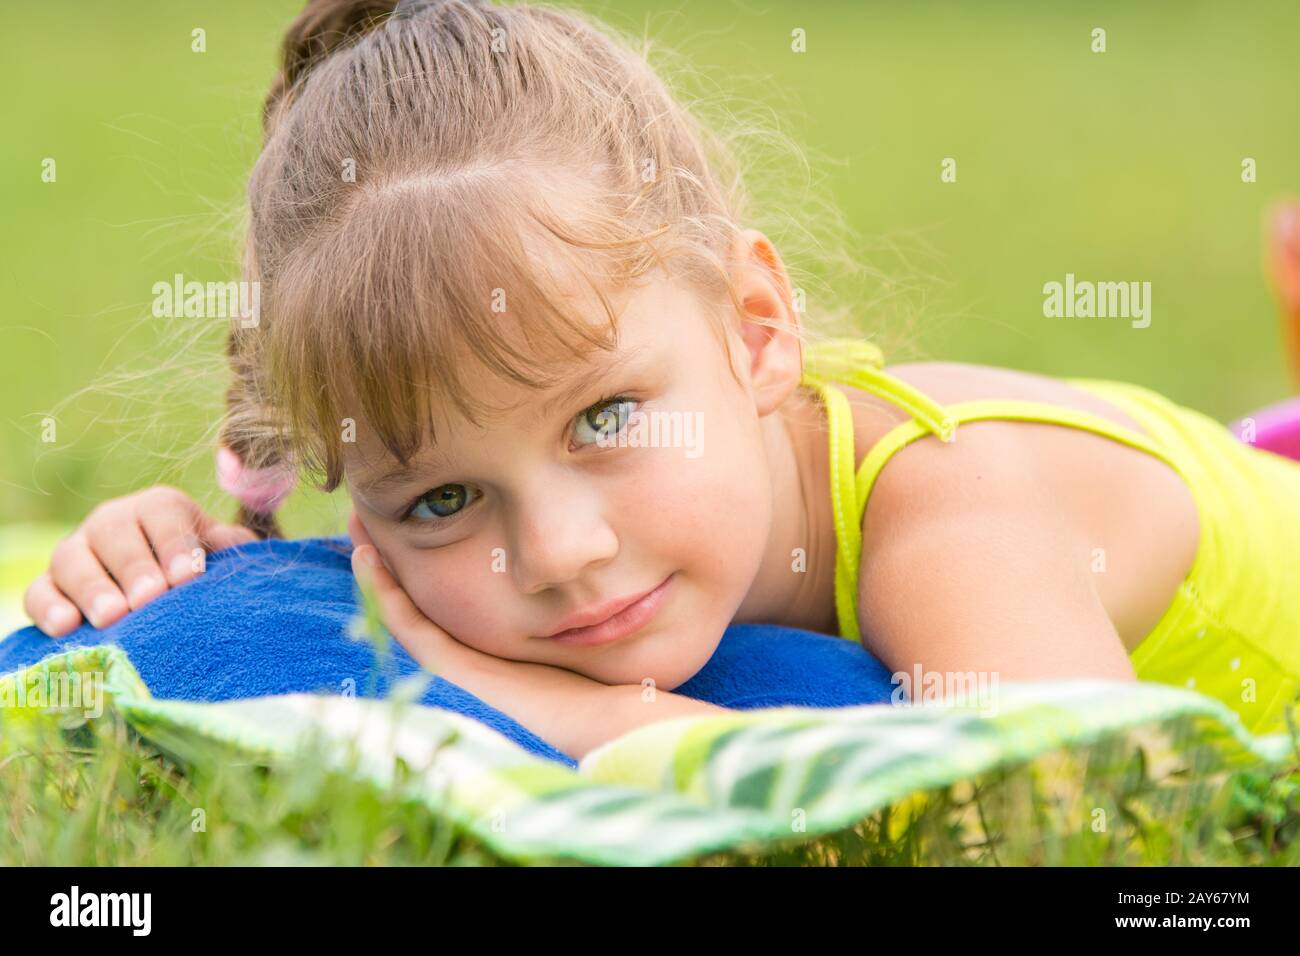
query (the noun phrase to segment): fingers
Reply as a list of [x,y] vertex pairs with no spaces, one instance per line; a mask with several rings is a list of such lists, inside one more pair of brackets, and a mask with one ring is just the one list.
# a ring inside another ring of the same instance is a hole
[[373,542],[369,536],[357,512],[354,510],[350,513],[347,525],[348,533],[351,540],[355,546],[368,545],[373,546]]
[[352,560],[354,573],[360,582],[372,584],[379,604],[382,619],[395,636],[412,634],[422,629],[435,626],[419,610],[383,564],[377,551],[372,545],[359,545],[353,549]]
[[142,493],[136,506],[139,522],[169,586],[176,587],[206,570],[206,553],[257,540],[257,535],[247,528],[218,522],[203,512],[194,501],[182,492],[166,487],[157,487]]
[[205,569],[205,556],[200,535],[204,524],[210,520],[186,494],[170,487],[160,486],[145,491],[134,497],[134,513],[156,558],[156,563],[164,575],[168,586],[173,587],[189,580]]
[[24,595],[24,610],[33,621],[48,637],[60,637],[72,631],[81,623],[82,617],[76,606],[59,591],[48,574],[42,574],[27,590]]
[[125,596],[131,610],[137,609],[166,591],[169,586],[140,522],[141,516],[128,498],[101,507],[93,519],[87,521],[82,530],[92,552]]
[[247,528],[217,522],[201,512],[196,505],[182,512],[172,507],[151,508],[147,506],[140,509],[139,520],[171,588],[184,583],[206,570],[206,553],[257,540],[257,536]]
[[371,583],[378,602],[380,616],[390,633],[406,651],[423,667],[436,672],[446,672],[447,667],[461,660],[469,651],[427,617],[417,608],[392,574],[383,564],[378,552],[372,545],[359,545],[353,549],[353,571],[362,584]]
[[78,531],[59,543],[53,552],[49,574],[54,586],[81,611],[96,628],[103,628],[126,613],[129,606],[125,597],[92,550],[84,534]]
[[198,531],[190,524],[182,524],[172,515],[143,511],[139,517],[146,536],[169,587],[174,587],[184,583],[203,571],[206,566],[206,555]]

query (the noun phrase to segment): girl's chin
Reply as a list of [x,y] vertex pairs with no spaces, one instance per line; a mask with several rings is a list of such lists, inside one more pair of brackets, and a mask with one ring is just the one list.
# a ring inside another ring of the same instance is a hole
[[649,654],[640,648],[621,661],[614,656],[599,664],[593,663],[592,670],[600,672],[587,675],[608,684],[640,685],[670,692],[688,681],[705,666],[716,648],[716,643],[710,647],[691,648],[679,645],[672,647],[656,647]]

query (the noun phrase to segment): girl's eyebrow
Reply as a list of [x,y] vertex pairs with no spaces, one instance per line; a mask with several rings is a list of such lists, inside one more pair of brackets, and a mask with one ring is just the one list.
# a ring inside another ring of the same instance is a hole
[[[584,365],[570,378],[571,384],[541,404],[544,414],[550,414],[552,409],[575,400],[580,393],[593,386],[596,381],[622,368],[645,352],[645,346],[637,346],[621,352],[608,355],[595,362]],[[378,494],[416,481],[424,471],[436,465],[432,461],[377,472],[373,478],[362,475],[355,486],[368,494]]]
[[449,463],[444,452],[435,446],[431,448],[426,446],[421,452],[420,460],[410,460],[405,466],[398,462],[387,468],[383,467],[386,462],[380,462],[372,469],[368,471],[363,470],[356,482],[350,485],[365,493],[376,494],[414,482],[423,474],[432,469],[445,466]]
[[363,477],[357,481],[356,488],[368,494],[380,494],[392,488],[402,486],[415,481],[423,471],[423,467],[411,466],[397,468],[377,475],[374,479]]
[[549,415],[557,407],[575,401],[578,395],[592,386],[599,379],[619,370],[643,354],[646,350],[645,346],[636,346],[623,351],[603,356],[594,363],[584,365],[570,377],[571,384],[541,404],[544,415]]
[[389,471],[377,472],[374,477],[362,476],[357,479],[354,488],[365,494],[381,494],[390,489],[413,483],[425,469],[428,465],[413,464],[405,468],[398,466]]

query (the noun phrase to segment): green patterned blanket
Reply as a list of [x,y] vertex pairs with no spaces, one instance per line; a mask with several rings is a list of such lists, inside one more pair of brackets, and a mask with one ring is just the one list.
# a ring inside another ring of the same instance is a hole
[[[893,829],[904,825],[915,797],[1004,767],[1027,763],[1062,779],[1080,771],[1062,767],[1062,755],[1091,753],[1090,746],[1134,732],[1142,734],[1150,759],[1171,762],[1196,775],[1282,767],[1297,760],[1291,735],[1251,736],[1227,707],[1200,694],[1162,685],[1079,681],[1005,685],[993,716],[973,705],[869,706],[835,709],[779,708],[670,720],[640,728],[591,752],[574,770],[529,754],[493,730],[462,715],[403,702],[300,694],[203,704],[153,699],[123,651],[107,645],[70,651],[0,679],[0,706],[5,720],[21,720],[52,700],[114,710],[145,738],[182,761],[231,759],[234,753],[270,762],[309,746],[321,748],[330,763],[386,786],[397,786],[398,757],[404,768],[399,785],[451,818],[504,859],[522,862],[566,860],[599,864],[652,865],[688,861],[722,851],[755,853],[844,830],[887,808]],[[101,699],[70,699],[75,679],[97,683]],[[1078,826],[1088,826],[1103,809],[1077,799]]]

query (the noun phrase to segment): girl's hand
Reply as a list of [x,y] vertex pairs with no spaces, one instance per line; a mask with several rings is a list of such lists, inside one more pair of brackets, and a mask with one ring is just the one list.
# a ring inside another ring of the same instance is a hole
[[204,553],[256,540],[256,534],[245,528],[220,522],[201,511],[192,498],[172,487],[158,486],[98,505],[79,528],[55,547],[49,569],[28,587],[24,597],[24,610],[44,633],[52,637],[64,636],[80,625],[83,615],[96,629],[105,627],[204,570]]
[[391,634],[423,668],[438,673],[443,673],[449,655],[460,652],[464,655],[480,653],[460,644],[423,614],[413,603],[383,564],[377,550],[371,545],[357,545],[352,552],[352,570],[359,582],[373,585],[383,623]]
[[454,654],[462,661],[475,654],[488,657],[458,642],[421,612],[415,605],[386,566],[354,511],[348,521],[349,535],[353,543],[352,568],[357,581],[373,585],[383,621],[388,630],[422,667],[441,674]]

